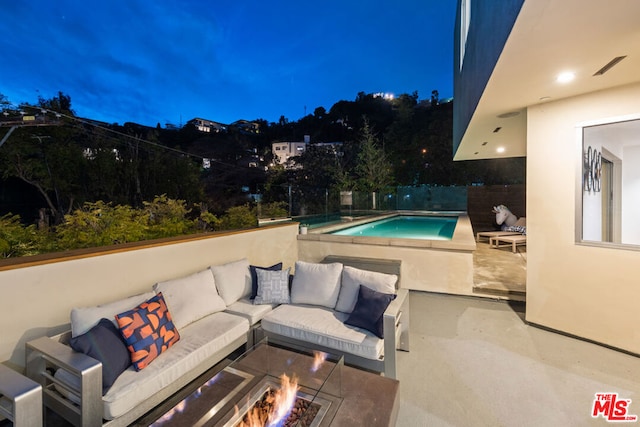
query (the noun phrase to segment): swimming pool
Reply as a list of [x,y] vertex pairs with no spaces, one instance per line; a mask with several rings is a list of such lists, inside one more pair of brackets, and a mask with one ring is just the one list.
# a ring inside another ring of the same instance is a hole
[[393,217],[346,228],[331,232],[330,234],[346,236],[361,236],[416,239],[431,240],[451,240],[453,236],[457,221],[457,217],[445,216],[412,216],[402,215]]

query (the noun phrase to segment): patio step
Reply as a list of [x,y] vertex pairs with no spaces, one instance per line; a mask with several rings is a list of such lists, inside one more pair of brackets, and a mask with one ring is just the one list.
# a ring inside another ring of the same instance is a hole
[[477,294],[486,295],[496,296],[505,298],[517,301],[526,301],[526,290],[522,290],[505,287],[498,285],[493,284],[489,285],[477,285],[473,286],[473,293]]

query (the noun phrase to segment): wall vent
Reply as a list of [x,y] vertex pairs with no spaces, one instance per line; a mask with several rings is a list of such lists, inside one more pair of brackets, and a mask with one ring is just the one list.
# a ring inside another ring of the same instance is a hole
[[593,76],[599,76],[604,74],[607,72],[621,61],[627,57],[626,55],[624,56],[620,56],[616,57],[596,72]]

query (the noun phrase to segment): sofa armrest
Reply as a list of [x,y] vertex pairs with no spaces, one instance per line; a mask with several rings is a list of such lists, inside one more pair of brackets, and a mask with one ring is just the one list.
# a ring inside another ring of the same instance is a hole
[[[43,389],[43,400],[45,405],[75,425],[90,426],[101,426],[103,413],[102,390],[102,363],[84,354],[75,351],[68,346],[59,342],[53,338],[42,337],[26,343],[26,372],[27,376],[40,384]],[[66,381],[54,376],[56,372],[61,369],[73,380]]]
[[384,343],[384,370],[385,376],[392,378],[396,378],[396,349],[400,349],[405,351],[409,351],[409,322],[410,318],[409,301],[409,291],[406,289],[399,289],[396,297],[389,305],[383,315]]

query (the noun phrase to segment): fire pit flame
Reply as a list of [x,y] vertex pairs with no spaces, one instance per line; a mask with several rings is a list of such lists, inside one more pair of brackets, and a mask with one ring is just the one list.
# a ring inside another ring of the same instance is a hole
[[298,381],[295,375],[290,379],[285,373],[280,378],[281,381],[279,389],[275,390],[269,395],[268,402],[272,409],[266,414],[262,408],[254,406],[245,416],[243,420],[239,425],[243,427],[272,427],[279,426],[288,417],[294,406],[297,398],[297,394],[299,390]]
[[328,356],[328,354],[323,352],[318,351],[314,351],[314,360],[313,364],[312,369],[311,369],[313,373],[317,372],[319,368],[323,365],[326,360]]
[[297,378],[294,376],[290,379],[285,373],[281,377],[281,387],[279,391],[275,393],[274,412],[269,417],[269,426],[274,426],[279,424],[282,420],[286,418],[293,407],[299,390]]

